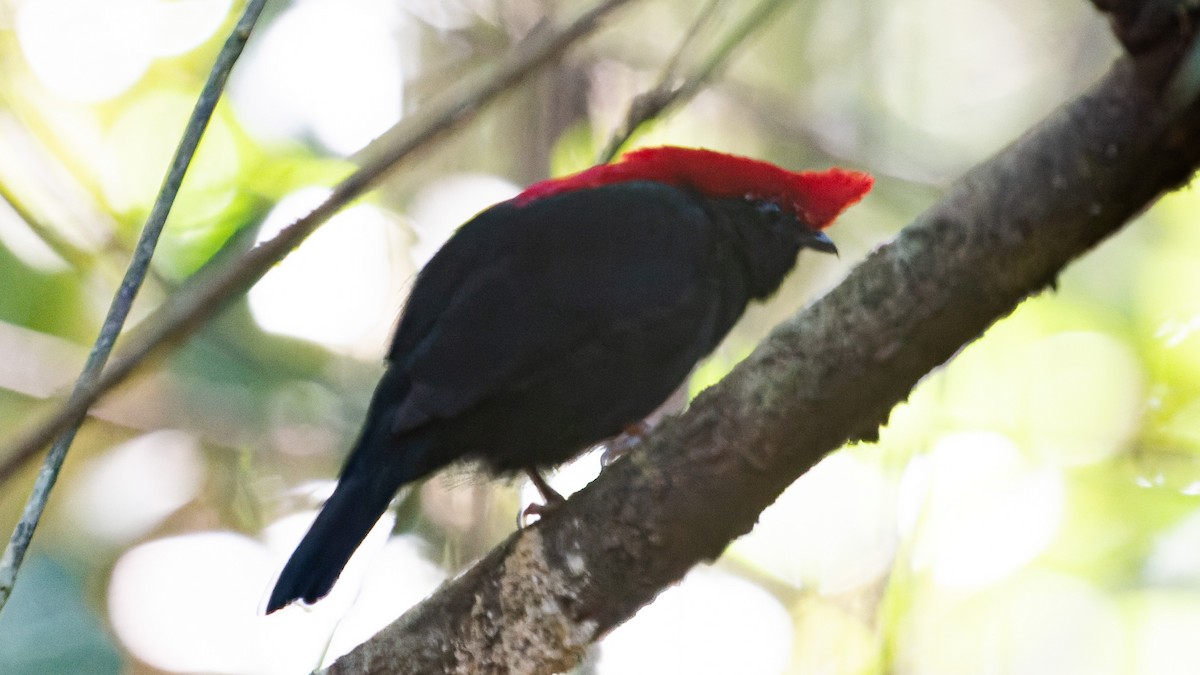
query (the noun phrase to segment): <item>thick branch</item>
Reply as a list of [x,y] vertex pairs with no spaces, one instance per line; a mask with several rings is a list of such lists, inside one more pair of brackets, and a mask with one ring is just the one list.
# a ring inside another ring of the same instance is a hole
[[731,540],[751,529],[759,513],[803,472],[844,442],[872,438],[892,407],[921,379],[1028,296],[1053,283],[1064,267],[1192,173],[1200,160],[1200,109],[1193,103],[1173,120],[1159,99],[1170,72],[1161,52],[1125,59],[1089,91],[1049,117],[1015,143],[965,176],[891,243],[877,250],[831,293],[784,324],[723,382],[700,395],[685,415],[665,421],[625,459],[610,466],[598,480],[532,527],[517,533],[476,566],[330,668],[328,673],[559,672],[578,662],[587,646],[680,578],[696,562],[716,558]]

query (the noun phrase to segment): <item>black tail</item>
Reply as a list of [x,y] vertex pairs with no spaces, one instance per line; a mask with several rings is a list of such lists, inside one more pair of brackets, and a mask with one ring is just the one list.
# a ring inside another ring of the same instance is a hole
[[362,434],[350,455],[335,490],[284,567],[268,601],[266,610],[269,614],[299,599],[311,604],[328,594],[349,559],[387,508],[390,501],[401,486],[421,478],[441,466],[430,462],[431,436],[426,432],[412,432],[398,436],[392,431],[389,411],[394,399],[402,398],[395,390],[407,387],[407,382],[390,369],[379,385]]
[[387,508],[398,487],[389,481],[385,482],[372,477],[344,476],[308,531],[284,567],[270,596],[266,609],[269,614],[299,599],[311,603],[327,595],[351,556]]

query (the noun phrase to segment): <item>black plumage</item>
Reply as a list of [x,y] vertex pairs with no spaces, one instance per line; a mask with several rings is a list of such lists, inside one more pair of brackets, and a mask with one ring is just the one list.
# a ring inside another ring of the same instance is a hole
[[348,458],[335,491],[281,573],[266,608],[270,613],[296,600],[314,602],[328,593],[347,561],[401,487],[461,459],[477,459],[498,473],[557,464],[637,423],[662,403],[683,381],[695,364],[723,339],[751,300],[765,298],[777,289],[803,246],[832,253],[831,241],[791,209],[766,199],[713,197],[662,182],[635,180],[550,194],[525,203],[513,199],[487,209],[460,228],[418,275],[387,355],[388,366],[372,400],[362,432]]

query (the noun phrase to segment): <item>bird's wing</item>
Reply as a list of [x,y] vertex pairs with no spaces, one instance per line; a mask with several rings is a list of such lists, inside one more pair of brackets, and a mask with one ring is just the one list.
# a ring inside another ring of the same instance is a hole
[[[683,303],[693,303],[702,279],[711,236],[705,212],[689,194],[660,184],[626,184],[615,188],[602,188],[558,195],[520,207],[503,203],[473,219],[441,250],[419,276],[398,329],[389,359],[408,374],[411,390],[395,411],[394,430],[400,432],[432,419],[448,419],[582,348],[587,348],[612,331],[624,331],[637,324],[650,323]],[[645,340],[678,340],[689,331],[672,330],[670,337],[648,334]]]

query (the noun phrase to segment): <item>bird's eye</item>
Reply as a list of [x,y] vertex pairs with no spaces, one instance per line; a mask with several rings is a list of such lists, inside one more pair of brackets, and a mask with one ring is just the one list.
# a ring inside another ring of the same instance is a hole
[[774,219],[778,217],[781,213],[781,209],[779,205],[773,202],[767,201],[760,201],[756,203],[756,209],[759,215],[765,218]]

